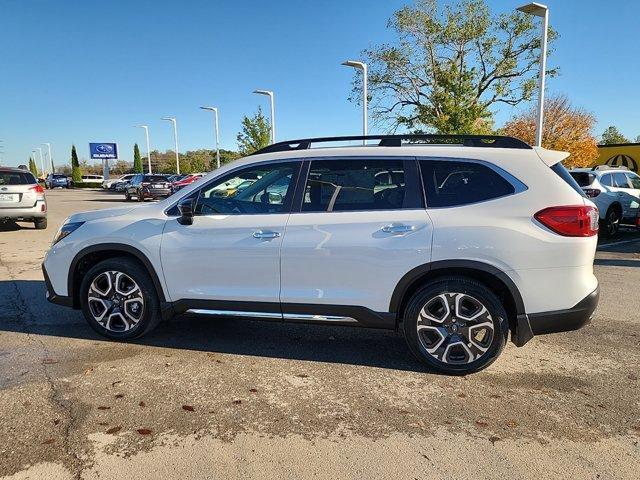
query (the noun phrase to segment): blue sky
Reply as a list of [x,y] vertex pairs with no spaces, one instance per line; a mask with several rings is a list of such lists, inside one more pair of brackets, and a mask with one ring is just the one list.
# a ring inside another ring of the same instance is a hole
[[[267,98],[250,93],[257,88],[275,90],[277,139],[324,135],[361,133],[360,107],[348,101],[353,70],[339,65],[342,60],[358,57],[361,49],[394,39],[385,25],[392,12],[408,2],[395,0],[289,1],[192,1],[0,0],[0,134],[3,164],[25,163],[32,149],[44,142],[51,142],[56,163],[68,163],[71,144],[76,143],[80,158],[87,158],[89,141],[118,141],[122,158],[129,159],[134,141],[144,147],[143,131],[132,126],[143,122],[150,126],[152,148],[167,149],[173,146],[171,125],[159,119],[167,114],[178,118],[180,150],[213,147],[211,114],[199,110],[199,105],[214,105],[220,108],[221,147],[234,149],[242,115],[253,113],[259,104],[267,111]],[[574,103],[592,112],[598,117],[597,133],[614,123],[629,137],[640,135],[640,99],[637,24],[640,13],[640,2],[615,0],[604,3],[594,0],[549,0],[551,25],[561,34],[549,63],[560,66],[562,75],[548,81],[548,93],[566,93]],[[493,11],[509,11],[526,1],[489,0]],[[496,125],[501,124],[515,112],[505,107],[496,113]]]

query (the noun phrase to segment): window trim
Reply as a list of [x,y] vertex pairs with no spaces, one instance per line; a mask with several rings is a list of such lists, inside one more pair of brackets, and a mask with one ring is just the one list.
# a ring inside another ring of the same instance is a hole
[[[513,175],[500,167],[490,162],[484,160],[459,157],[427,157],[421,156],[416,158],[420,179],[422,183],[422,188],[426,209],[437,209],[456,208],[470,206],[516,195],[528,190],[528,186]],[[479,201],[454,205],[437,207],[435,206],[429,206],[429,203],[422,173],[422,161],[446,161],[462,163],[475,163],[487,167],[506,181],[514,188],[514,192],[506,195],[502,195]]]
[[[305,158],[298,178],[293,207],[291,211],[292,214],[337,214],[367,212],[425,210],[424,198],[420,194],[421,180],[415,156],[400,156],[358,155],[356,156],[330,156],[309,157]],[[413,194],[417,205],[419,202],[422,206],[411,207],[396,209],[369,209],[326,211],[303,211],[302,208],[306,186],[312,161],[341,161],[346,162],[359,160],[361,161],[372,160],[393,160],[403,162],[403,166],[405,173],[405,186],[406,192],[411,190],[407,189],[407,182],[411,179]]]

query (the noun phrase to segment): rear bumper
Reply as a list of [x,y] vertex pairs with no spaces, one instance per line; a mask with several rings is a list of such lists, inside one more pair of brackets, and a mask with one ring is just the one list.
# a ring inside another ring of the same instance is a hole
[[17,220],[23,219],[28,220],[38,218],[45,218],[47,214],[46,202],[42,200],[38,200],[34,206],[23,208],[0,208],[0,220],[6,219]]
[[590,321],[599,301],[599,287],[598,287],[572,308],[564,310],[527,314],[518,316],[516,329],[512,339],[517,346],[521,346],[528,342],[534,335],[538,335],[554,333],[577,330],[585,325]]
[[42,268],[46,289],[46,298],[49,302],[63,306],[69,307],[73,307],[73,298],[69,296],[63,296],[56,294],[55,290],[54,290],[45,267],[42,263]]
[[143,189],[142,194],[144,198],[156,198],[167,197],[171,195],[172,191],[169,189]]

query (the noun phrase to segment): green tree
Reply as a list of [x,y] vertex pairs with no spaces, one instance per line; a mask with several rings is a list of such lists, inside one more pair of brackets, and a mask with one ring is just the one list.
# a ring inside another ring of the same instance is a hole
[[[492,107],[503,104],[514,106],[531,99],[536,89],[539,65],[540,36],[537,24],[532,16],[517,12],[493,15],[484,0],[463,0],[456,4],[443,6],[435,0],[418,0],[414,6],[406,6],[395,12],[387,25],[397,36],[395,43],[376,46],[363,52],[369,71],[369,91],[373,121],[382,126],[386,125],[391,131],[401,128],[413,131],[427,130],[445,134],[466,133],[487,133],[493,129]],[[361,102],[361,76],[357,73],[351,100]],[[549,30],[549,46],[558,35]],[[556,69],[549,69],[546,75],[556,75]]]
[[29,159],[29,171],[36,177],[38,177],[38,170],[35,162],[31,156]]
[[601,145],[607,145],[623,143],[629,143],[628,138],[623,135],[615,126],[610,126],[605,129],[602,135],[601,140],[599,143]]
[[141,157],[138,145],[134,143],[134,151],[133,172],[136,173],[144,173]]
[[270,144],[270,124],[266,119],[262,112],[260,106],[253,117],[244,116],[242,122],[242,130],[237,134],[237,138],[239,153],[243,156],[248,155]]
[[75,145],[72,145],[71,155],[72,177],[72,181],[75,183],[80,183],[82,180],[82,171],[80,167]]

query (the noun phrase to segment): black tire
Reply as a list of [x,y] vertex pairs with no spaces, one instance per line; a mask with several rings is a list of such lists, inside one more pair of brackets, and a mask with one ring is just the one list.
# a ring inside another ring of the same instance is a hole
[[605,219],[600,222],[601,235],[606,238],[609,238],[614,236],[618,233],[620,225],[621,217],[620,210],[615,207],[610,207],[605,215]]
[[[98,333],[108,338],[116,340],[127,340],[137,338],[153,330],[161,320],[160,302],[153,281],[144,267],[134,260],[126,257],[116,257],[99,262],[87,272],[82,281],[80,291],[80,298],[82,311],[89,325]],[[117,331],[107,328],[95,318],[89,300],[89,291],[93,282],[105,272],[119,272],[123,273],[135,282],[139,288],[143,301],[142,313],[136,323],[129,329],[122,331]]]
[[34,222],[35,229],[46,229],[47,227],[47,218],[41,218],[39,219],[35,219]]
[[[496,360],[504,348],[508,337],[508,317],[503,305],[495,294],[483,284],[465,277],[445,277],[433,281],[418,290],[409,300],[403,314],[403,330],[409,349],[418,360],[437,372],[452,375],[465,375],[479,371],[487,367]],[[441,329],[439,334],[430,325],[419,334],[418,325],[422,327],[434,322],[425,319],[421,314],[423,308],[430,304],[430,308],[438,307],[437,302],[443,307],[446,299],[450,313],[457,297],[462,309],[462,302],[470,303],[481,311],[481,306],[487,309],[481,320],[470,321],[469,324],[492,322],[492,330],[486,327],[480,330],[483,336],[488,335],[482,346],[486,350],[481,350],[478,345],[465,340],[466,322],[460,311],[456,313],[452,320],[436,324]],[[456,349],[465,353],[465,360],[457,360],[453,354],[448,354],[445,345],[451,345],[451,353]],[[434,350],[433,354],[426,351],[430,345]],[[439,356],[451,360],[444,362]],[[479,307],[470,300],[478,301]],[[449,332],[445,338],[442,331]],[[457,329],[451,334],[452,329]],[[431,341],[430,336],[435,339]],[[445,324],[449,325],[446,329]]]

